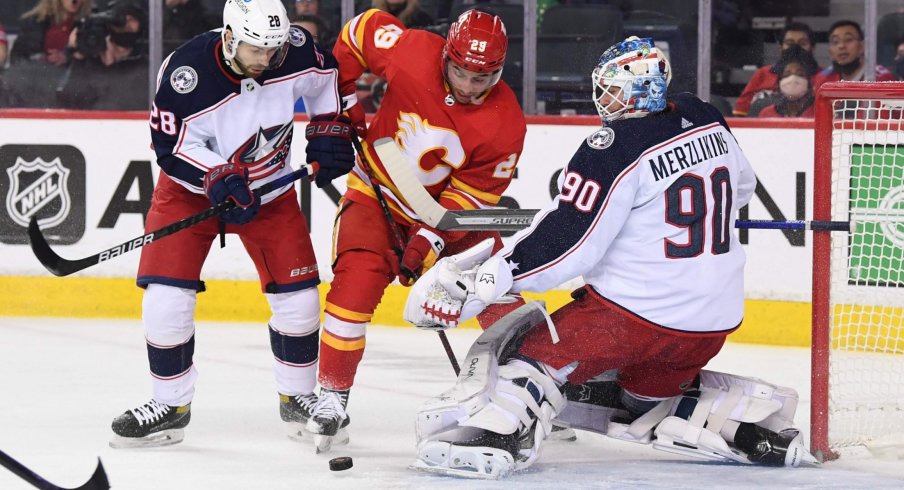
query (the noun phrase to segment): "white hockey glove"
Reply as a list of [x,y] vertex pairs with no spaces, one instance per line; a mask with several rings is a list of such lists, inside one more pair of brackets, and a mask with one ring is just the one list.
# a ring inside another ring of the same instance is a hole
[[460,254],[442,259],[414,284],[407,300],[404,313],[405,320],[420,328],[432,330],[442,330],[456,327],[462,322],[474,317],[485,309],[488,304],[495,302],[504,296],[512,286],[512,276],[507,263],[499,257],[486,258],[492,249],[493,240],[487,240]]

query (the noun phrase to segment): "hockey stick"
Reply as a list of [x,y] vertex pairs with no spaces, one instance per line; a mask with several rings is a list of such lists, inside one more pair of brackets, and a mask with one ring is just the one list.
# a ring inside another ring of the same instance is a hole
[[785,229],[800,230],[825,231],[852,231],[855,227],[855,221],[802,221],[792,220],[788,221],[772,220],[736,220],[735,227],[741,229]]
[[[370,161],[365,153],[357,135],[353,135],[352,140],[356,150],[361,157],[364,169],[370,181],[373,190],[382,209],[383,213],[388,225],[391,230],[396,243],[393,249],[399,261],[400,267],[404,251],[406,244],[397,223],[393,217],[385,197],[376,181]],[[440,340],[455,373],[457,377],[460,372],[460,368],[459,364],[446,335],[443,330],[436,330]],[[393,140],[389,138],[382,138],[378,141],[388,140],[392,142]],[[417,273],[413,271],[414,275],[414,279],[417,280]],[[424,188],[418,184],[422,191],[427,192]],[[393,142],[393,147],[397,148]]]
[[430,226],[439,230],[469,230],[516,231],[530,226],[538,209],[509,209],[503,208],[468,210],[449,210],[440,205],[426,190],[410,169],[407,160],[393,139],[389,138],[381,138],[375,142],[374,147],[390,177],[411,208]]
[[[147,245],[162,238],[205,221],[232,209],[235,205],[233,201],[228,201],[165,226],[161,228],[84,258],[72,260],[65,259],[52,250],[48,242],[38,226],[36,218],[32,217],[29,223],[28,232],[32,251],[44,267],[57,276],[66,276]],[[255,195],[259,197],[293,182],[298,179],[314,174],[318,169],[318,165],[313,163],[304,166],[293,172],[263,185],[254,191]]]
[[[42,490],[69,490],[68,488],[55,485],[51,483],[23,465],[4,452],[0,451],[0,464],[30,484]],[[98,464],[91,478],[84,484],[72,490],[109,490],[110,486],[104,469],[101,461],[98,457]]]

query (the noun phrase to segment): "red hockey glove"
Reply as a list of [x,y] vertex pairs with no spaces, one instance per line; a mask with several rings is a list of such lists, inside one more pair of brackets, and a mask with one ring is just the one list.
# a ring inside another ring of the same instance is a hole
[[230,163],[216,166],[206,174],[203,181],[203,189],[212,205],[216,206],[230,200],[237,206],[219,215],[219,219],[225,223],[240,225],[251,221],[255,216],[260,208],[261,203],[259,198],[250,189],[247,179],[247,170],[239,165]]
[[306,163],[318,162],[320,166],[315,178],[317,187],[323,187],[336,178],[346,174],[355,166],[355,155],[351,140],[353,136],[351,122],[347,117],[333,113],[314,116],[306,127],[305,134],[308,141],[306,151]]
[[438,231],[422,225],[415,227],[416,233],[411,236],[402,256],[398,277],[401,284],[411,286],[417,278],[433,266],[445,247],[445,241]]
[[347,115],[351,122],[352,127],[354,128],[359,138],[364,139],[366,138],[368,131],[366,123],[365,111],[360,103],[355,103],[345,110],[345,115]]

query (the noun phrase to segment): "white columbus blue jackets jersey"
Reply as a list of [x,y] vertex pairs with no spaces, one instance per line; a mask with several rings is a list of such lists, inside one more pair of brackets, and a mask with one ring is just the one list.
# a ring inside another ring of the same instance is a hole
[[513,269],[514,281],[513,291],[545,291],[578,276],[621,311],[647,324],[679,332],[727,332],[739,326],[743,316],[743,269],[746,257],[733,229],[736,212],[751,199],[756,183],[755,175],[719,111],[689,94],[678,94],[664,112],[638,119],[622,119],[590,135],[577,151],[559,178],[559,196],[537,216],[532,226],[516,235],[502,252]]
[[[338,67],[331,54],[317,49],[306,31],[294,25],[289,32],[288,49],[284,63],[278,68],[266,71],[256,79],[239,77],[228,68],[223,60],[220,30],[211,31],[198,36],[176,49],[164,62],[158,74],[156,94],[150,120],[153,147],[160,166],[167,175],[193,193],[203,193],[203,177],[211,168],[229,162],[240,164],[248,169],[253,188],[291,172],[290,147],[293,136],[294,102],[303,96],[309,115],[340,112],[341,102],[337,87]],[[292,185],[288,185],[263,197],[262,203],[269,202],[288,190]]]

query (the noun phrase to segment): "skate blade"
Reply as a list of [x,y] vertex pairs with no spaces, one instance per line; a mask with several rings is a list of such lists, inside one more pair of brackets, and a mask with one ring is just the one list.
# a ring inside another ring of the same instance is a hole
[[315,454],[328,453],[333,446],[344,445],[349,443],[349,436],[347,430],[341,428],[336,434],[332,436],[320,434],[313,434],[315,450]]
[[184,429],[169,429],[141,438],[132,438],[115,435],[113,439],[109,442],[110,447],[118,449],[129,448],[162,447],[177,444],[183,441],[184,437]]
[[479,480],[499,480],[507,476],[508,472],[503,472],[496,474],[484,473],[472,470],[452,468],[443,466],[436,466],[430,465],[419,459],[407,468],[411,470],[432,474],[459,478]]
[[287,437],[292,440],[298,442],[305,442],[307,439],[303,436],[306,432],[305,425],[300,423],[294,422],[287,422],[285,429]]

